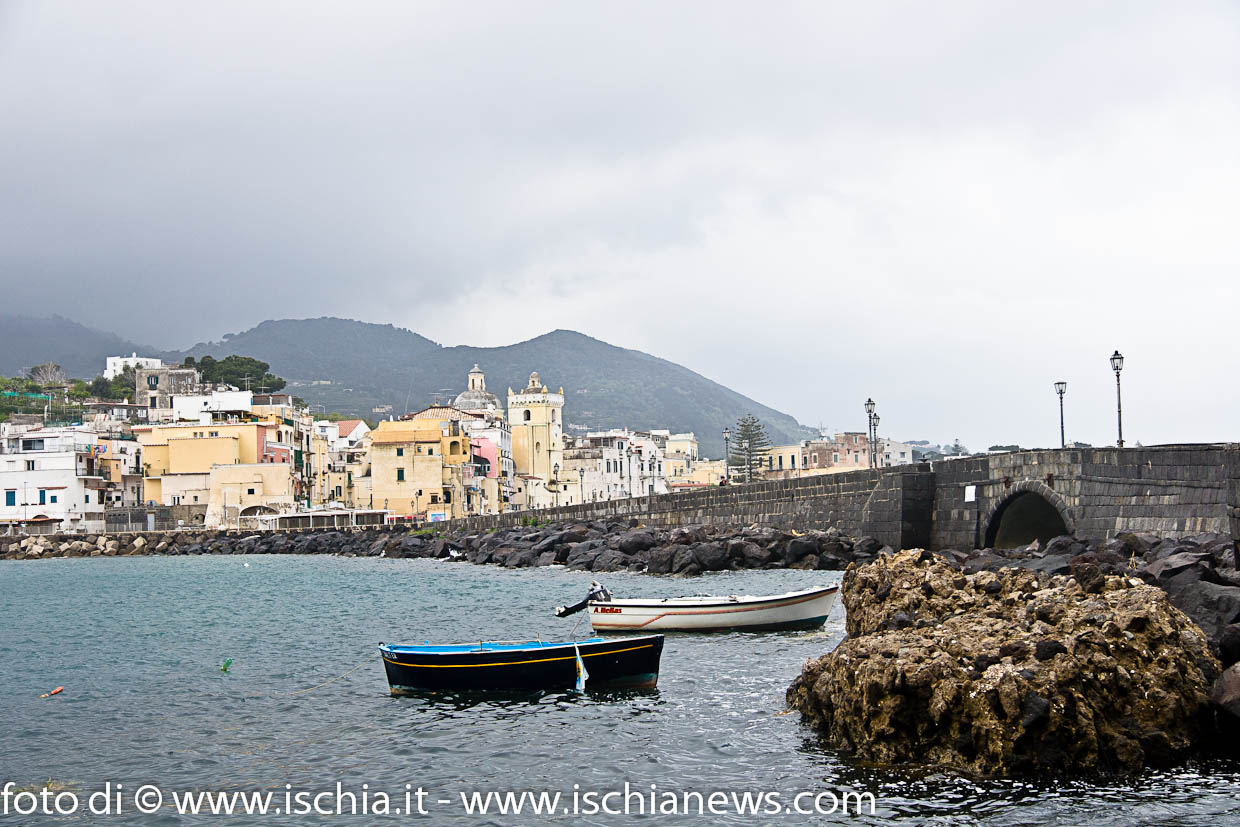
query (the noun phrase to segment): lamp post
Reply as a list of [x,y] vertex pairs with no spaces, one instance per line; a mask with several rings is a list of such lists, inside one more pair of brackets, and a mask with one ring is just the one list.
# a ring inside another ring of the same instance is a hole
[[627,486],[627,496],[630,498],[634,497],[632,481],[632,459],[633,453],[631,445],[625,447],[625,451]]
[[1064,397],[1067,385],[1066,381],[1059,381],[1053,384],[1059,399],[1061,434],[1061,448],[1066,448],[1066,443],[1064,425]]
[[876,469],[881,467],[881,462],[879,441],[877,437],[879,422],[880,424],[880,417],[876,412],[871,418],[873,433],[872,441],[873,439],[874,466]]
[[553,475],[552,479],[554,494],[554,505],[558,507],[559,490],[558,475],[560,468],[559,464],[555,463],[553,466]]
[[752,480],[752,462],[751,445],[750,440],[747,439],[742,441],[742,446],[746,460],[745,473],[745,481],[748,485]]
[[874,469],[876,460],[874,443],[876,436],[877,417],[875,413],[876,405],[872,398],[867,398],[864,406],[867,416],[867,425],[868,423],[867,437],[869,445],[869,467]]
[[1124,358],[1117,349],[1110,358],[1110,365],[1116,376],[1117,390],[1117,420],[1118,432],[1117,447],[1124,448],[1124,443],[1122,433],[1122,402],[1120,380],[1120,374],[1123,366]]
[[579,503],[584,504],[586,500],[584,489],[584,467],[578,467],[579,485]]
[[724,472],[723,478],[725,485],[729,482],[730,448],[730,441],[731,431],[729,427],[723,428],[723,435],[725,443]]

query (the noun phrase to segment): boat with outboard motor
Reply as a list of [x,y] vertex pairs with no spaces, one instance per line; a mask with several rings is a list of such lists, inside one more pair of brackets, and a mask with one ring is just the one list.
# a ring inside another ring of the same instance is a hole
[[[595,631],[768,631],[816,629],[824,624],[838,593],[838,585],[766,596],[698,596],[655,599],[617,599],[594,589],[584,603]],[[578,609],[579,605],[564,610],[566,614]]]
[[392,696],[408,695],[427,690],[472,690],[476,689],[545,690],[580,688],[635,689],[655,688],[657,682],[664,639],[661,634],[617,639],[594,638],[558,643],[539,641],[421,645],[379,644]]

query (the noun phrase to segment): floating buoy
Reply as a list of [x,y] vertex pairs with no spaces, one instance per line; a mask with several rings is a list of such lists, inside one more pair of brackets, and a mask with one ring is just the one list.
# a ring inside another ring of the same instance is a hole
[[64,688],[63,686],[58,686],[48,693],[40,695],[40,698],[48,698],[62,692]]
[[248,562],[244,562],[246,563],[243,563],[243,567],[249,567],[249,563]]
[[229,669],[233,662],[233,658],[227,658],[223,663],[220,668],[221,672],[227,673]]

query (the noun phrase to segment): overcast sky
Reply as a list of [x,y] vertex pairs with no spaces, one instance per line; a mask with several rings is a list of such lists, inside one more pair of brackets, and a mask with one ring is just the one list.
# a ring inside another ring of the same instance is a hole
[[183,347],[274,318],[337,315],[407,327],[444,344],[501,345],[564,327],[673,360],[815,426],[863,430],[865,397],[877,400],[884,434],[902,438],[1051,446],[1059,439],[1054,380],[1067,379],[1067,437],[1102,445],[1115,440],[1115,385],[1106,357],[1122,350],[1127,442],[1240,440],[1236,281],[1240,270],[1240,6],[1232,2],[686,3],[170,3],[0,3],[0,313],[58,314],[159,347]]

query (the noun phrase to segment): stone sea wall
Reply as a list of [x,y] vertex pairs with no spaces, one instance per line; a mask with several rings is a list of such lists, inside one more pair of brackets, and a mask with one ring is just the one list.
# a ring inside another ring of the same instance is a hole
[[928,544],[935,484],[929,463],[891,468],[708,488],[689,492],[572,505],[530,512],[517,512],[460,519],[444,524],[451,530],[465,532],[513,528],[533,520],[541,522],[612,522],[635,519],[654,529],[706,524],[739,526],[762,525],[794,530],[835,529],[847,536],[869,536],[895,548],[924,546]]

